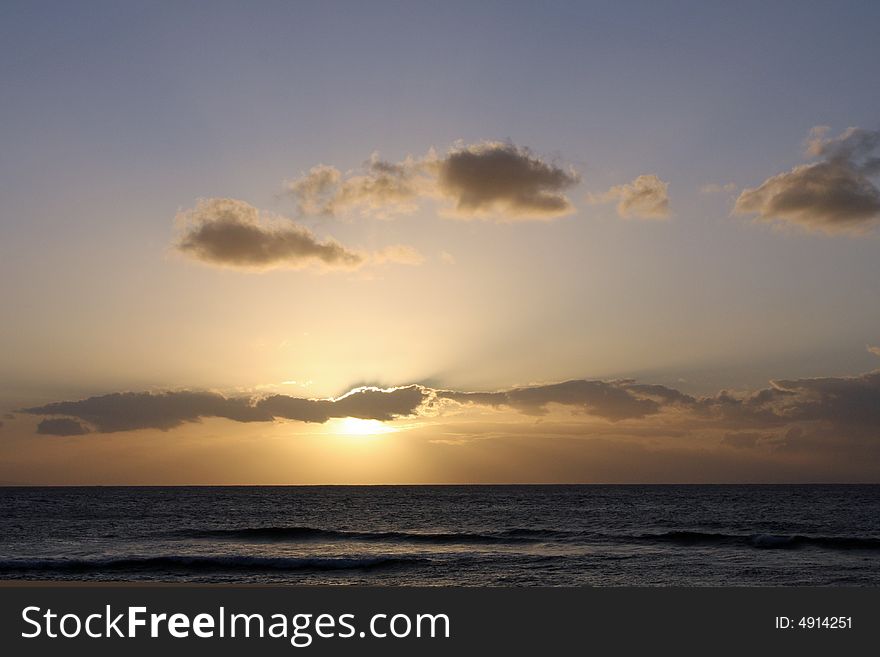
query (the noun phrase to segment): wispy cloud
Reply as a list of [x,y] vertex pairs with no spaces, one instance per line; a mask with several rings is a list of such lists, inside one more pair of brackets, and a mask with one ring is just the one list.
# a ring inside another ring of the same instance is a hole
[[667,219],[670,215],[668,188],[668,184],[652,173],[639,176],[629,183],[614,186],[604,193],[597,195],[588,195],[587,200],[592,203],[598,203],[617,202],[616,209],[617,213],[621,218],[656,219]]
[[310,216],[331,216],[342,215],[354,210],[381,218],[390,218],[396,215],[413,213],[418,207],[418,202],[421,197],[433,195],[436,185],[436,170],[439,162],[432,153],[421,159],[409,157],[398,163],[384,161],[375,152],[359,171],[345,175],[335,167],[328,165],[316,165],[305,175],[289,183],[286,188],[296,201],[299,214]]
[[722,184],[718,183],[712,183],[706,184],[700,187],[700,193],[704,194],[731,193],[735,191],[738,187],[734,182]]

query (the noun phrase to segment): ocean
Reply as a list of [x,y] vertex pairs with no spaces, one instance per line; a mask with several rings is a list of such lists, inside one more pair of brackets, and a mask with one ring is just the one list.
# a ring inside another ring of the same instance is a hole
[[855,586],[880,585],[880,485],[636,485],[512,486],[164,487],[0,488],[0,579],[462,586]]

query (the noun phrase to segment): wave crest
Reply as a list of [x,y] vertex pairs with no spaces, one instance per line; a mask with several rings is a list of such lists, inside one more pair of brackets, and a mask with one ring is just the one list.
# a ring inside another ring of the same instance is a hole
[[137,556],[99,559],[25,559],[0,561],[0,572],[17,573],[40,571],[47,572],[123,572],[144,571],[224,572],[233,571],[312,571],[357,570],[403,567],[425,562],[425,559],[383,556],[372,557],[302,558],[245,556],[161,555],[152,557],[141,557]]
[[224,529],[201,529],[176,532],[175,536],[198,539],[234,540],[268,542],[327,541],[346,541],[392,543],[465,544],[510,544],[533,543],[569,536],[566,532],[517,528],[485,533],[457,532],[369,531],[335,530],[298,526],[289,527],[247,527]]

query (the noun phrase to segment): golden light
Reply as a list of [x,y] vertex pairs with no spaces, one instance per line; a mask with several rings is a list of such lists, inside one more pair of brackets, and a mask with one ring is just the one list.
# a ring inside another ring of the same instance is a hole
[[396,429],[387,425],[380,421],[372,419],[364,419],[348,417],[334,421],[331,432],[344,435],[362,436],[375,435],[395,432]]

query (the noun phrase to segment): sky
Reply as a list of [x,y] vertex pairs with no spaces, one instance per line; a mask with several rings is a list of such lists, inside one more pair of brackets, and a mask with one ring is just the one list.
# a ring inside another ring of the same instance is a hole
[[880,482],[880,87],[875,83],[880,6],[872,2],[480,2],[3,2],[0,12],[0,387],[0,484],[249,484],[735,482]]

